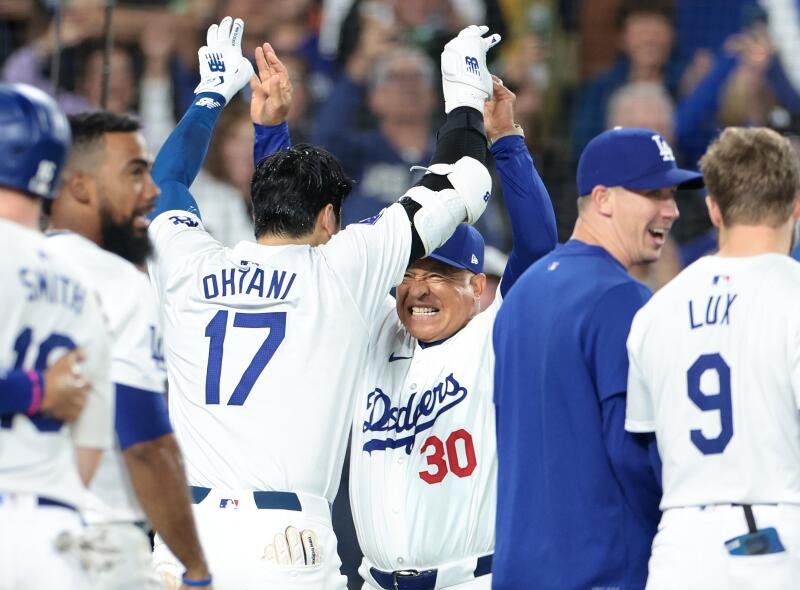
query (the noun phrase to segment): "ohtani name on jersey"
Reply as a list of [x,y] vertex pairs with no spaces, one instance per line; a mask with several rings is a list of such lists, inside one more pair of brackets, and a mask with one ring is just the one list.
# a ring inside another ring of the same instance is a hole
[[412,394],[405,406],[392,407],[390,397],[378,388],[369,393],[367,399],[367,409],[370,413],[368,419],[363,424],[362,432],[395,432],[399,434],[412,431],[410,435],[394,439],[372,439],[363,444],[363,450],[368,452],[404,447],[407,454],[411,454],[417,434],[431,428],[439,415],[449,410],[464,400],[468,394],[468,390],[460,385],[451,372],[446,379],[430,389],[418,394]]
[[31,302],[43,300],[51,304],[60,305],[77,314],[81,314],[86,298],[87,290],[68,276],[50,272],[40,268],[21,267],[18,272],[18,276],[22,285],[27,292],[27,301]]
[[207,300],[241,294],[248,295],[253,295],[264,298],[285,300],[288,295],[298,274],[280,270],[272,270],[269,276],[264,270],[252,264],[246,264],[241,267],[234,267],[222,269],[221,271],[204,276],[202,280],[204,295]]

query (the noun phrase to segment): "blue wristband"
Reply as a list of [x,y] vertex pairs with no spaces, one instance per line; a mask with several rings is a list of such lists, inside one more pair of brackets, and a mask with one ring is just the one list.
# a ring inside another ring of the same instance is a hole
[[212,577],[210,574],[207,578],[200,580],[191,580],[186,578],[185,572],[182,577],[182,582],[184,586],[191,587],[207,587],[211,586],[212,582]]

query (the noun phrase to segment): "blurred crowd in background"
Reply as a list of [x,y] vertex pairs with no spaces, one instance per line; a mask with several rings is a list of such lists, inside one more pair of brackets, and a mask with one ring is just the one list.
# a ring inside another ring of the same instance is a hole
[[[578,155],[592,136],[612,126],[642,126],[657,130],[672,144],[681,166],[692,168],[720,128],[732,125],[766,125],[792,136],[800,126],[800,0],[116,0],[113,21],[114,40],[107,107],[114,112],[136,112],[143,121],[151,150],[156,151],[192,98],[197,79],[196,52],[208,24],[229,13],[246,21],[245,51],[250,55],[258,44],[268,40],[290,70],[295,90],[290,122],[294,142],[307,141],[323,145],[339,157],[357,185],[343,212],[345,223],[371,216],[416,181],[408,167],[428,162],[436,129],[443,117],[438,60],[443,43],[468,23],[484,23],[504,38],[489,67],[517,94],[516,116],[555,204],[561,241],[567,239],[576,215],[574,173]],[[60,59],[54,61],[54,0],[0,0],[0,64],[4,80],[31,83],[54,93],[53,77],[57,72],[59,101],[67,112],[98,108],[102,94],[104,0],[62,0]],[[204,172],[193,187],[209,229],[226,245],[252,238],[248,209],[252,135],[245,92],[222,118]],[[641,274],[654,288],[715,245],[702,200],[689,193],[680,197],[681,214],[662,264]],[[500,193],[478,225],[502,266],[501,252],[510,249],[510,230]]]
[[[307,141],[325,146],[337,156],[356,183],[342,215],[346,223],[373,215],[417,180],[408,168],[428,161],[443,114],[438,57],[445,42],[468,24],[485,24],[504,37],[488,66],[517,95],[516,117],[555,205],[561,242],[569,237],[576,215],[575,166],[582,149],[593,136],[614,125],[654,128],[672,144],[680,166],[694,168],[708,144],[725,125],[765,125],[793,138],[800,130],[800,0],[115,0],[107,109],[135,113],[141,118],[150,149],[155,153],[191,100],[198,80],[197,52],[209,24],[228,14],[246,20],[244,51],[251,57],[256,46],[268,40],[289,69],[295,90],[289,124],[294,142]],[[56,95],[67,113],[99,108],[102,89],[104,0],[62,0],[59,59],[55,59],[54,0],[0,0],[0,67],[4,81],[30,83]],[[246,90],[221,116],[204,170],[192,187],[208,229],[227,246],[253,237],[248,204],[253,134]],[[641,277],[656,289],[686,265],[716,246],[701,194],[686,191],[679,194],[681,214],[659,265],[641,271]],[[478,227],[494,249],[487,254],[487,273],[501,275],[511,236],[500,190]]]

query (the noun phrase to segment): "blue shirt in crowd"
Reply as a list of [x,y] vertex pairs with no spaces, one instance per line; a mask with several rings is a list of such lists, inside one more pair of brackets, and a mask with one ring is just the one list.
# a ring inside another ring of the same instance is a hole
[[649,299],[650,291],[628,274],[625,268],[604,249],[572,239],[534,264],[511,289],[496,319],[494,330],[496,360],[495,393],[499,463],[496,544],[493,569],[493,590],[587,590],[591,588],[644,589],[651,544],[659,518],[660,487],[651,463],[652,439],[625,433],[624,424],[628,364],[626,342],[633,315]]

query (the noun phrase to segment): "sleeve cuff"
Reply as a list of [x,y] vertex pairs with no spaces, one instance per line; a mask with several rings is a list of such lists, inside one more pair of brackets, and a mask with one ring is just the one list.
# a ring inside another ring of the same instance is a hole
[[509,137],[520,137],[524,139],[525,134],[523,129],[520,125],[515,123],[513,129],[509,130],[490,140],[492,147],[502,140]]
[[648,421],[632,420],[626,419],[625,424],[625,430],[632,433],[652,433],[656,431],[655,424],[653,421]]

